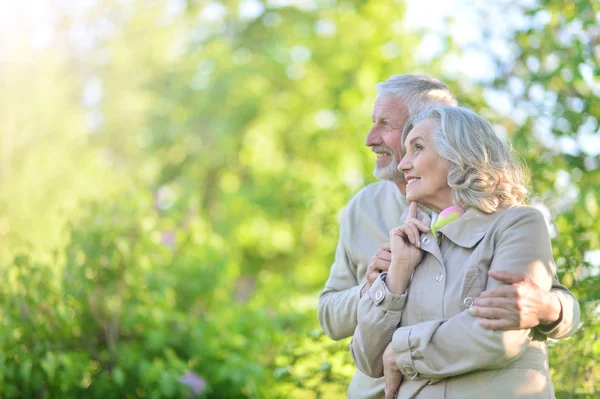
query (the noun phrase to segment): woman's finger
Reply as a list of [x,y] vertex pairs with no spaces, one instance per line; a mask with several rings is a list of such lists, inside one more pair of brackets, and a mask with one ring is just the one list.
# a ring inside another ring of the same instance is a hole
[[412,224],[409,224],[405,225],[405,233],[411,237],[411,242],[415,247],[420,248],[420,233],[418,229],[413,225]]
[[412,230],[411,230],[409,225],[404,225],[398,228],[403,232],[404,235],[411,245],[416,245],[415,242],[415,238],[413,233],[412,235]]
[[390,231],[390,237],[397,236],[402,238],[406,238],[406,235],[402,229],[402,226],[395,228]]
[[414,201],[410,203],[408,215],[408,219],[417,217],[418,209],[418,204]]
[[425,223],[420,220],[415,218],[412,218],[407,220],[407,224],[412,224],[416,226],[418,230],[422,231],[423,232],[428,232],[431,230],[430,229]]

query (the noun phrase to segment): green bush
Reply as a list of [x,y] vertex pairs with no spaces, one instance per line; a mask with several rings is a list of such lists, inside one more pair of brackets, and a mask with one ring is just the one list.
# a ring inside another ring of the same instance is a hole
[[154,398],[185,397],[192,391],[178,380],[189,370],[205,380],[204,395],[223,398],[257,397],[273,378],[266,370],[277,355],[277,342],[281,340],[280,321],[275,315],[237,300],[231,283],[227,281],[233,269],[226,247],[198,216],[191,216],[176,230],[166,229],[172,221],[154,205],[152,196],[144,193],[129,193],[107,206],[93,203],[86,206],[78,222],[70,226],[70,237],[63,253],[55,255],[55,263],[44,264],[33,261],[25,255],[17,255],[11,264],[4,265],[0,273],[5,284],[0,296],[0,306],[2,310],[0,383],[4,397],[149,397]]
[[[0,280],[0,396],[10,398],[204,397],[217,398],[343,398],[354,369],[346,342],[333,342],[320,331],[316,318],[317,297],[329,273],[338,234],[340,213],[352,194],[371,181],[373,155],[364,145],[377,83],[394,74],[421,72],[438,76],[448,83],[459,99],[503,129],[532,171],[532,199],[547,205],[556,234],[552,243],[561,279],[580,299],[584,311],[580,333],[550,346],[551,371],[558,398],[595,397],[599,389],[600,281],[597,250],[600,246],[600,158],[584,139],[595,134],[600,116],[597,82],[597,5],[587,0],[505,5],[528,20],[537,21],[539,29],[526,24],[501,39],[515,49],[513,61],[502,51],[494,81],[483,84],[467,76],[443,74],[462,52],[451,34],[442,38],[444,49],[425,66],[418,61],[422,34],[407,30],[403,2],[349,1],[264,1],[144,0],[88,2],[70,0],[53,3],[51,29],[36,19],[46,12],[18,1],[8,8],[24,11],[12,28],[23,31],[22,40],[8,40],[0,48]],[[512,104],[507,114],[494,111],[486,96],[491,88]],[[53,34],[46,47],[32,48],[29,40],[48,30]],[[540,140],[539,122],[545,122],[552,135]]]

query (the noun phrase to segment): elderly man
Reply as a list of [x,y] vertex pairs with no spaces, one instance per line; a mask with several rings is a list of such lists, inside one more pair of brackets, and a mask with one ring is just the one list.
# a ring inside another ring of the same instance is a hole
[[[454,96],[447,86],[436,78],[420,75],[399,75],[377,85],[377,96],[372,115],[373,125],[366,139],[366,143],[377,156],[374,174],[380,181],[364,188],[351,199],[342,216],[339,241],[329,278],[320,296],[318,312],[320,324],[329,337],[338,340],[352,336],[357,326],[357,305],[362,295],[366,293],[377,277],[389,267],[391,256],[388,243],[390,230],[398,226],[402,214],[408,205],[405,199],[406,182],[397,167],[403,156],[401,142],[402,131],[409,118],[424,109],[436,105],[457,105]],[[579,305],[575,297],[555,279],[551,292],[544,291],[525,276],[508,272],[500,273],[490,272],[491,277],[510,284],[497,289],[486,291],[478,298],[470,310],[473,315],[481,318],[481,326],[490,329],[522,329],[535,327],[550,338],[559,339],[567,337],[575,331],[579,322]],[[372,379],[357,370],[348,390],[348,398],[384,398],[384,378]],[[391,305],[393,298],[379,298],[382,311]]]

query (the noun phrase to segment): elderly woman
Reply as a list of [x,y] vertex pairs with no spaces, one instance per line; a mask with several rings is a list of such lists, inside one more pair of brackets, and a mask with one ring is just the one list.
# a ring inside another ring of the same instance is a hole
[[[351,344],[352,355],[358,368],[371,377],[386,376],[386,397],[411,398],[552,398],[554,393],[549,373],[545,336],[532,330],[493,331],[484,328],[468,310],[482,291],[505,284],[488,277],[488,270],[522,272],[546,291],[550,289],[555,270],[548,230],[542,214],[536,209],[522,204],[526,196],[522,169],[485,120],[470,110],[458,107],[439,107],[427,110],[410,120],[405,127],[402,139],[406,155],[398,166],[407,179],[406,199],[412,202],[402,225],[391,232],[392,261],[387,274],[382,274],[360,301],[358,309],[358,325]],[[416,209],[418,204],[433,211],[432,218]]]

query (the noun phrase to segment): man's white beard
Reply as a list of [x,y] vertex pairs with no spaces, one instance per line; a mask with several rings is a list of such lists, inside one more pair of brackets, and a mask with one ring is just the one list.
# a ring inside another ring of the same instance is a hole
[[386,166],[382,168],[376,166],[373,173],[375,177],[381,180],[388,180],[394,182],[399,182],[404,180],[404,174],[397,169],[398,165],[398,161],[396,159],[394,155],[392,155],[392,159],[390,163]]

